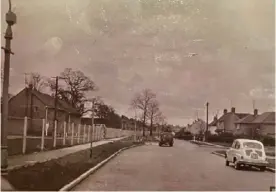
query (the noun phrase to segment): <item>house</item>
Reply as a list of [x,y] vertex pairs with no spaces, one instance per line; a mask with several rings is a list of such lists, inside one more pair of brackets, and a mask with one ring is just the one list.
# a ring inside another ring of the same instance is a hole
[[250,114],[239,120],[235,122],[236,128],[236,130],[234,132],[235,135],[245,135],[254,137],[253,136],[253,131],[257,129],[257,125],[252,123],[252,122],[258,115],[258,111],[256,108],[254,111],[254,114]]
[[232,107],[230,112],[227,112],[227,109],[224,109],[224,112],[222,116],[218,119],[216,124],[217,128],[217,131],[225,132],[234,133],[235,129],[236,131],[236,126],[235,122],[236,122],[241,119],[249,115],[249,113],[236,113],[234,107]]
[[[9,117],[12,118],[23,119],[26,115],[30,119],[28,123],[28,132],[41,132],[42,124],[42,119],[46,119],[46,123],[49,123],[49,131],[51,132],[53,129],[54,122],[55,102],[55,98],[47,94],[43,93],[31,88],[25,88],[9,100]],[[58,126],[62,126],[64,122],[70,122],[75,124],[79,124],[80,122],[81,115],[78,110],[74,108],[69,104],[63,100],[57,99],[56,116],[58,122]]]
[[257,135],[256,134],[262,135],[265,136],[270,136],[275,137],[275,112],[265,112],[260,115],[258,115],[258,111],[256,108],[253,115],[249,115],[240,120],[236,122],[236,129],[235,134],[238,135],[247,135],[253,138]]
[[194,135],[200,135],[198,134],[204,133],[204,131],[206,128],[206,122],[201,119],[199,119],[195,120],[188,128],[187,126],[187,131],[191,132]]
[[214,118],[212,122],[208,125],[208,131],[210,131],[210,134],[215,135],[217,134],[216,129],[217,131],[217,124],[218,120],[217,116],[214,116]]

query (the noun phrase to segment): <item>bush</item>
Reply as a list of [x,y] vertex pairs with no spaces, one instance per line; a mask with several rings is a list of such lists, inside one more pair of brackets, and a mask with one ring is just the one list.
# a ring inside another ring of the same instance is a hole
[[260,138],[260,140],[264,145],[265,146],[275,146],[275,138],[267,136],[264,136]]

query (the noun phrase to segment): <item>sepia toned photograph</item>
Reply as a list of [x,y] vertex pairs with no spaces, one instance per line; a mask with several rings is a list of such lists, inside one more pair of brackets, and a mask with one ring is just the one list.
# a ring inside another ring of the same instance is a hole
[[275,0],[1,0],[1,191],[275,191]]

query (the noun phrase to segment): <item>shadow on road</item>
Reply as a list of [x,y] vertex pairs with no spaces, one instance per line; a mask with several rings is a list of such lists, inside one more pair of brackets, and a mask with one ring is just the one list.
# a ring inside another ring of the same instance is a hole
[[[241,169],[236,171],[241,171],[256,172],[260,172],[258,168],[255,167],[243,166],[239,168]],[[228,166],[230,167],[234,169],[235,169],[233,165],[230,165],[232,166]]]

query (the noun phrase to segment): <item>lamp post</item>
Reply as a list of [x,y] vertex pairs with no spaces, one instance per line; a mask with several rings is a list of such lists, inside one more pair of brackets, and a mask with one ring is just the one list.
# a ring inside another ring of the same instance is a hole
[[11,50],[11,41],[13,37],[12,28],[12,24],[13,26],[16,22],[16,14],[11,11],[11,1],[9,0],[9,10],[6,14],[7,30],[6,28],[5,39],[5,47],[1,47],[4,51],[5,53],[4,60],[4,64],[3,85],[2,94],[3,100],[1,126],[1,175],[6,175],[7,173],[8,163],[7,159],[8,155],[7,138],[8,122],[8,105],[9,85],[10,65],[10,54],[14,54]]

